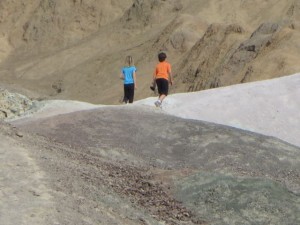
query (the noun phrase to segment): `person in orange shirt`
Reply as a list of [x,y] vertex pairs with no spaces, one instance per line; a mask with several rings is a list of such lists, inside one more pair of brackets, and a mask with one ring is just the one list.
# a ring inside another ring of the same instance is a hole
[[163,52],[162,52],[158,54],[158,58],[159,62],[156,66],[153,76],[153,82],[151,87],[150,87],[153,91],[156,83],[156,85],[158,90],[159,96],[158,100],[154,103],[156,107],[161,107],[163,101],[168,94],[169,88],[169,81],[172,86],[173,84],[173,79],[171,71],[171,64],[166,61],[167,55]]

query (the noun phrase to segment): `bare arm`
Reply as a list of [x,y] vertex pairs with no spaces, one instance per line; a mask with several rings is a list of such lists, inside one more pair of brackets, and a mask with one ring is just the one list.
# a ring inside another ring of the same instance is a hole
[[153,73],[152,82],[152,86],[154,87],[156,83],[156,69]]
[[174,83],[173,76],[171,71],[168,72],[170,84],[173,85]]
[[133,72],[134,86],[136,90],[137,87],[137,83],[136,76],[136,72]]
[[155,82],[156,78],[156,73],[154,71],[153,76],[153,82]]

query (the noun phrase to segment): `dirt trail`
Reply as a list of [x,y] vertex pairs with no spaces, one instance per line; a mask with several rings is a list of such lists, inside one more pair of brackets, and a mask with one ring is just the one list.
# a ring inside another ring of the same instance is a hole
[[[25,224],[39,225],[44,224],[57,224],[55,218],[55,209],[52,195],[47,183],[45,181],[45,173],[39,167],[34,159],[30,155],[31,151],[22,144],[22,138],[20,134],[16,134],[12,131],[8,134],[4,134],[0,132],[0,183],[0,224],[6,225]],[[2,131],[3,127],[0,128]]]

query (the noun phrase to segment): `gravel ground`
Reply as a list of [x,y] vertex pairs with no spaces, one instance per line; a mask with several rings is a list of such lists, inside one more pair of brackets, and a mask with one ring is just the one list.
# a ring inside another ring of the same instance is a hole
[[[267,224],[271,217],[274,224],[299,224],[300,152],[298,148],[273,138],[205,122],[182,119],[166,115],[151,107],[108,107],[35,120],[20,120],[13,123],[14,128],[7,125],[0,127],[3,140],[13,139],[13,143],[7,142],[6,146],[15,144],[26,153],[26,159],[34,163],[36,172],[41,175],[36,179],[37,184],[30,182],[32,175],[20,176],[19,182],[23,181],[23,190],[34,184],[35,192],[27,199],[18,200],[27,208],[35,203],[31,198],[38,200],[36,204],[41,204],[39,209],[46,215],[36,213],[32,224],[184,224],[231,224],[230,221],[238,221],[244,224]],[[0,214],[4,215],[15,206],[10,197],[2,194],[8,205],[0,207]],[[1,187],[9,185],[19,188],[19,183],[1,179]],[[6,216],[3,224],[13,224],[17,220]],[[243,209],[238,211],[238,203],[250,198],[250,202],[243,204]],[[14,177],[17,171],[13,168],[9,177]],[[27,168],[32,168],[31,164],[25,163],[23,172]],[[284,199],[280,199],[277,193],[284,193]],[[283,215],[290,215],[286,220],[280,219]],[[17,224],[27,224],[25,220],[20,220]],[[229,202],[235,206],[228,209]],[[252,195],[261,197],[251,199]],[[3,160],[7,157],[3,152]],[[5,152],[5,146],[0,148]],[[28,216],[28,212],[22,213]],[[284,214],[284,210],[289,214]],[[279,207],[278,202],[282,203]]]

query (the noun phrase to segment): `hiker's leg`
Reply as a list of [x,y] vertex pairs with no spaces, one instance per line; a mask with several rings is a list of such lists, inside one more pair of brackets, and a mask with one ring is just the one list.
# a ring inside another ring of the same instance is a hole
[[161,88],[160,93],[159,100],[162,102],[168,94],[168,88],[169,90],[168,84],[169,86],[168,81],[169,80],[163,79],[162,78],[161,82],[160,86],[161,84],[160,90]]
[[125,84],[124,87],[124,102],[127,103],[128,103],[129,99],[129,88],[128,84]]
[[159,96],[159,100],[162,102],[165,98],[166,96],[167,95],[163,94]]
[[128,97],[129,103],[133,103],[134,95],[134,84],[130,84],[128,87]]

